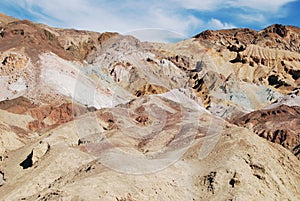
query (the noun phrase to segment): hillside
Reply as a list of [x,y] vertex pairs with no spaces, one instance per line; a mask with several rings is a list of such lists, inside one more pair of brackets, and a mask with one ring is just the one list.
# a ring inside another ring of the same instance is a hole
[[142,42],[132,36],[126,36],[116,33],[106,33],[55,28],[25,20],[19,20],[0,14],[0,83],[1,87],[0,100],[0,199],[5,200],[114,200],[122,201],[149,200],[299,200],[300,171],[299,150],[300,142],[299,123],[300,45],[300,29],[292,26],[272,25],[260,31],[237,29],[214,31],[205,31],[192,38],[172,44]]

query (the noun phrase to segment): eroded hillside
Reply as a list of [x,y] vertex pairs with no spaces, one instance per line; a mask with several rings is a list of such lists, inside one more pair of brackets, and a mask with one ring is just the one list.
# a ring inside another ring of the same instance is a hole
[[192,38],[172,44],[142,42],[131,36],[125,36],[115,33],[102,33],[54,28],[44,25],[8,17],[0,14],[0,86],[0,197],[4,200],[268,200],[299,200],[300,171],[299,150],[299,78],[300,66],[299,41],[300,33],[299,28],[280,25],[273,25],[261,31],[242,29],[206,31]]

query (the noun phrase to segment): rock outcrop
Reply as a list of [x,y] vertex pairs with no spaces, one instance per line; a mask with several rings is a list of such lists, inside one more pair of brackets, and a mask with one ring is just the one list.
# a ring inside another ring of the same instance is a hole
[[0,187],[5,184],[4,176],[2,172],[0,172]]
[[20,167],[21,165],[23,169],[26,169],[31,167],[37,163],[48,151],[50,148],[49,144],[45,142],[40,141],[38,145],[34,147],[30,153],[26,158],[25,160],[20,163]]
[[277,143],[288,149],[293,153],[299,158],[300,156],[300,106],[292,106],[282,105],[275,108],[256,111],[247,114],[240,118],[233,120],[236,125],[246,127],[253,130],[256,134],[272,142]]

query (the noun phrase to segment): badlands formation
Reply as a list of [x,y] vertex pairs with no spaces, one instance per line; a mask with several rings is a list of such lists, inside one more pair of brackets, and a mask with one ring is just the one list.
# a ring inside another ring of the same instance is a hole
[[0,166],[0,200],[110,200],[114,201],[167,200],[189,201],[196,200],[300,200],[300,97],[300,28],[275,24],[260,31],[248,29],[237,29],[214,31],[205,31],[191,38],[172,44],[142,42],[131,36],[124,36],[117,33],[101,33],[55,28],[9,17],[1,14],[0,19]]

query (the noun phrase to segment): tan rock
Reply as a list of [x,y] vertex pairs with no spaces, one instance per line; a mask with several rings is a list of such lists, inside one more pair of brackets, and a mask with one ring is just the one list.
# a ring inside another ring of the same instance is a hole
[[0,187],[5,184],[4,176],[2,172],[0,172]]
[[49,150],[50,149],[50,145],[46,142],[40,141],[38,145],[37,146],[33,148],[32,153],[33,151],[32,159],[32,163],[34,164],[40,160]]

